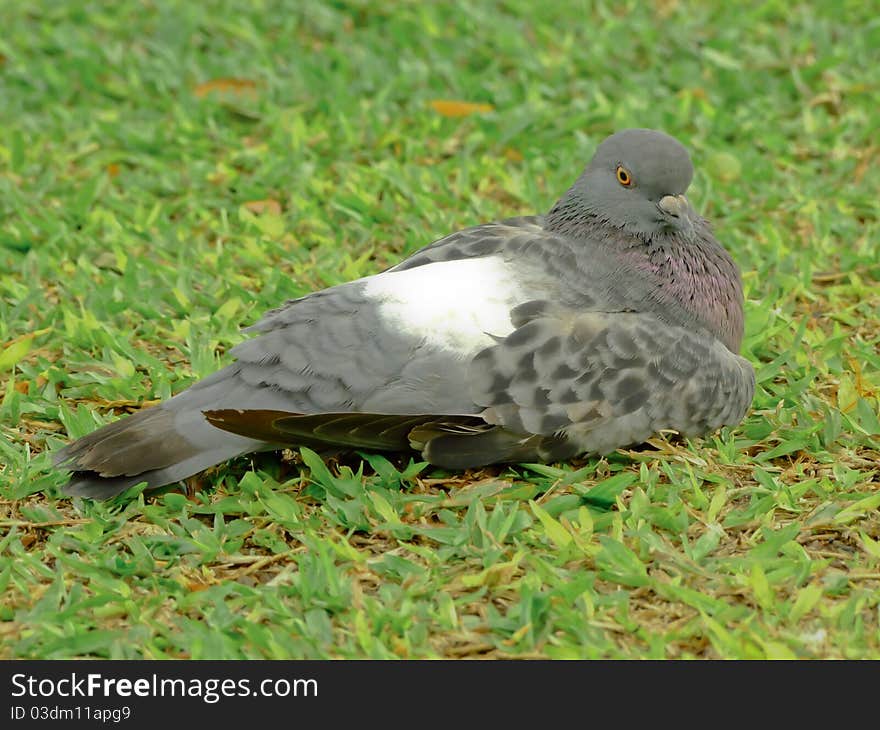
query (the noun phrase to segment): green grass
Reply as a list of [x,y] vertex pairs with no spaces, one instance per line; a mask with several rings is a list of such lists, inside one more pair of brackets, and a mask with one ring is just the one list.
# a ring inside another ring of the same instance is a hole
[[[880,657],[880,353],[880,152],[876,137],[880,122],[880,24],[870,3],[603,2],[535,4],[530,0],[466,3],[382,2],[43,2],[2,2],[0,51],[0,657],[228,658],[361,657]],[[625,126],[661,127],[686,142],[698,168],[691,196],[744,271],[747,317],[744,353],[756,365],[758,384],[753,410],[741,427],[696,442],[662,437],[649,449],[557,466],[520,466],[449,475],[393,456],[351,455],[324,463],[310,452],[239,460],[197,478],[199,491],[97,503],[62,498],[46,452],[126,412],[178,391],[225,363],[241,327],[289,297],[380,270],[450,230],[498,218],[546,210],[577,175],[602,137]],[[450,119],[431,108],[437,98],[488,104],[495,110]]]

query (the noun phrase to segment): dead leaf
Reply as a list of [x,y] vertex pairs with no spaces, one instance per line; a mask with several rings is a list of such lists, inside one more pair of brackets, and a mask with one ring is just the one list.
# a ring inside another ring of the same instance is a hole
[[450,100],[430,100],[430,104],[434,111],[443,116],[451,118],[463,117],[478,113],[485,113],[494,111],[494,107],[490,104],[469,102]]
[[655,0],[655,11],[660,18],[664,20],[671,17],[677,9],[679,4],[677,0]]
[[274,215],[280,215],[282,212],[281,206],[279,202],[271,198],[269,199],[249,201],[244,203],[244,207],[251,212],[258,215],[267,212]]
[[680,98],[690,97],[692,98],[704,101],[708,99],[708,95],[705,89],[698,87],[694,87],[692,88],[683,88],[676,94]]
[[193,90],[195,95],[201,99],[212,93],[218,93],[239,96],[245,96],[252,97],[256,95],[256,89],[257,85],[255,81],[248,79],[228,77],[224,78],[213,79],[196,85]]

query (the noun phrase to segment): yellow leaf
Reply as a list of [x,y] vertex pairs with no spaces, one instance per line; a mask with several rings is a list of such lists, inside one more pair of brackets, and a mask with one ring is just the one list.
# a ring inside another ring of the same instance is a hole
[[721,510],[727,502],[727,491],[724,485],[718,485],[713,493],[706,516],[706,520],[710,523],[715,522]]
[[228,299],[216,310],[215,315],[216,318],[221,321],[229,321],[233,319],[243,304],[238,297],[233,297]]
[[843,509],[833,517],[834,524],[845,524],[860,518],[867,517],[871,514],[877,511],[880,506],[880,492],[861,499]]
[[189,308],[190,304],[190,299],[183,290],[178,287],[174,287],[172,290],[172,294],[174,295],[178,302],[184,309]]
[[116,353],[110,353],[116,370],[119,375],[126,377],[131,377],[135,372],[134,364],[127,358]]
[[0,347],[0,371],[11,369],[21,361],[29,353],[35,337],[49,331],[50,328],[45,328],[40,330],[20,336],[9,341],[4,346]]
[[767,642],[762,642],[765,653],[767,659],[776,660],[792,660],[797,659],[797,655],[783,643],[778,641],[765,641]]
[[707,161],[707,168],[713,176],[725,182],[737,180],[741,176],[742,166],[737,157],[725,152],[719,152],[709,157]]
[[810,584],[799,591],[796,599],[789,613],[789,619],[793,622],[798,622],[817,604],[822,595],[822,591],[821,587],[815,584]]
[[549,539],[559,548],[564,548],[573,540],[572,535],[555,519],[535,502],[531,500],[529,503],[533,512],[539,519]]
[[583,506],[578,508],[578,523],[580,530],[580,536],[584,539],[589,542],[593,536],[594,522],[592,516],[587,508]]
[[240,96],[255,96],[257,83],[251,79],[233,78],[217,78],[196,85],[193,90],[196,97],[203,98],[212,93],[219,93]]
[[751,587],[757,603],[765,610],[771,610],[774,606],[774,593],[767,580],[766,575],[760,565],[756,563],[753,565],[750,578]]
[[512,634],[510,638],[504,641],[503,643],[509,646],[513,646],[520,642],[532,629],[532,623],[531,622],[522,626]]
[[239,211],[240,217],[244,220],[251,223],[265,236],[276,239],[282,236],[285,231],[285,221],[283,216],[274,213],[267,209],[258,215],[252,212],[246,204],[239,207]]
[[391,505],[380,493],[374,491],[370,493],[370,498],[377,513],[387,522],[393,524],[401,524],[401,519],[397,513]]
[[846,413],[850,412],[855,408],[858,396],[858,392],[854,378],[848,372],[843,372],[840,377],[837,395],[837,402],[838,408],[841,412]]
[[253,213],[259,215],[267,212],[271,214],[278,215],[282,214],[282,209],[280,203],[273,199],[264,199],[245,202],[244,207]]
[[864,532],[861,530],[860,535],[862,541],[863,549],[874,558],[880,558],[880,541],[874,540]]
[[462,585],[469,588],[472,588],[485,585],[490,587],[508,584],[513,578],[520,562],[525,553],[524,551],[518,551],[510,561],[505,562],[492,565],[480,572],[475,574],[461,575],[460,580]]
[[685,88],[680,90],[677,94],[678,97],[688,97],[701,100],[708,100],[708,93],[702,87],[694,87],[692,88]]
[[468,116],[477,113],[485,113],[494,111],[494,107],[490,104],[469,102],[450,100],[431,100],[430,104],[434,111],[443,116],[452,118]]
[[2,349],[0,353],[0,371],[10,369],[22,360],[27,355],[30,350],[33,338],[32,336],[27,336],[13,341]]

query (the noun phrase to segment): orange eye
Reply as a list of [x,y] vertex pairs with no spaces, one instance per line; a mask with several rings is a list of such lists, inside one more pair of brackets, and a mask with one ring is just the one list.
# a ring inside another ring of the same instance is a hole
[[629,187],[632,183],[632,177],[630,173],[623,167],[619,165],[616,169],[616,174],[618,182],[622,185]]

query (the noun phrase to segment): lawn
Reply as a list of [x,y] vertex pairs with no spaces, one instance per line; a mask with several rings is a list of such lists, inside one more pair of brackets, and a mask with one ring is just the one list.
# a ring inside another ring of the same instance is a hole
[[[709,658],[880,657],[880,171],[880,22],[871,2],[569,2],[248,2],[244,0],[107,2],[13,0],[0,6],[0,598],[0,658],[257,658],[390,657]],[[287,453],[229,462],[157,497],[131,492],[105,504],[64,498],[47,452],[123,414],[167,397],[220,367],[243,327],[287,298],[381,270],[447,232],[481,222],[549,209],[607,134],[630,125],[665,129],[688,145],[698,169],[690,196],[743,270],[747,321],[743,352],[756,366],[758,385],[752,411],[741,426],[692,442],[667,433],[640,448],[568,464],[521,465],[450,474],[397,455]]]

